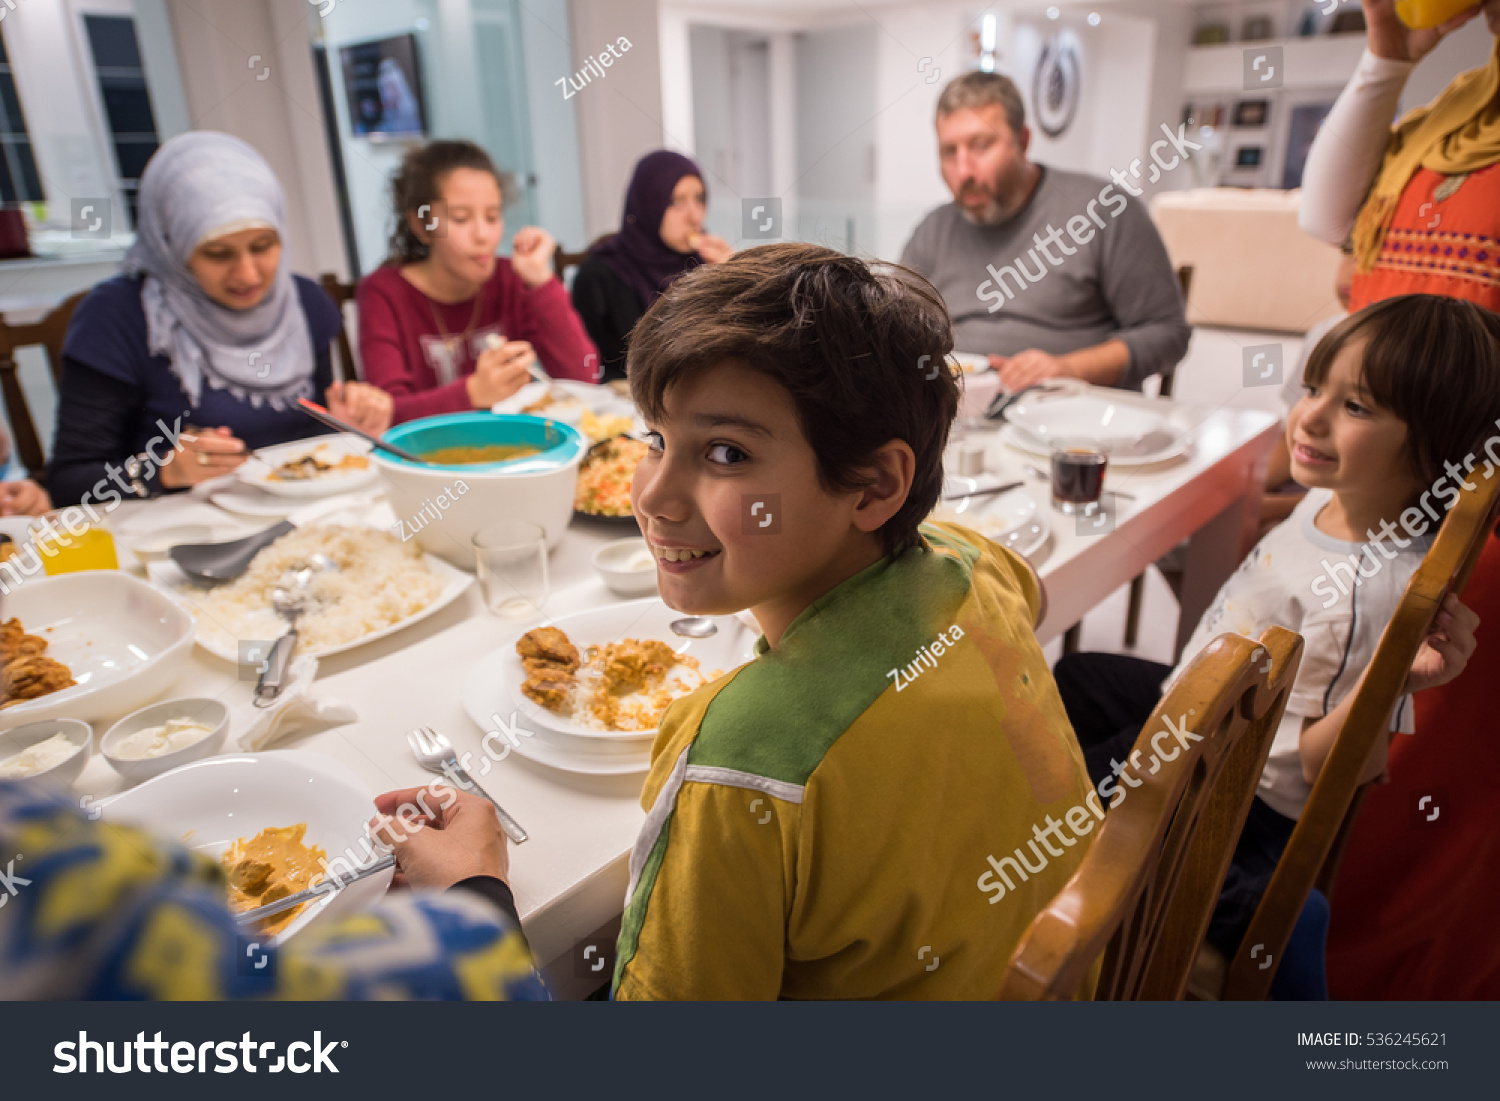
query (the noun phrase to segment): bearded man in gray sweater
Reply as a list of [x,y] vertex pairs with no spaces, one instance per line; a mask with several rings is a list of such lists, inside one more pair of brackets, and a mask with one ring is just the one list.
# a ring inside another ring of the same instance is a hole
[[[1140,162],[1112,173],[1112,181],[1037,165],[1026,158],[1030,133],[1016,85],[1000,74],[973,72],[951,81],[938,100],[936,124],[942,175],[955,200],[931,212],[916,229],[902,254],[902,263],[924,274],[942,294],[952,317],[957,349],[987,355],[1009,391],[1057,376],[1077,377],[1093,384],[1139,390],[1145,376],[1170,372],[1186,353],[1190,335],[1177,279],[1163,244],[1138,195]],[[1170,132],[1151,149],[1170,157],[1191,155],[1193,143]]]

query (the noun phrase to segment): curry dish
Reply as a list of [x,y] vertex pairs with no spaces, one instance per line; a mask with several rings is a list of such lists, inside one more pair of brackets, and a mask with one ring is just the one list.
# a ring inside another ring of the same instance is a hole
[[[324,849],[304,843],[306,823],[283,827],[268,827],[249,840],[239,839],[220,858],[230,886],[229,905],[237,913],[268,904],[311,886],[323,878],[322,866],[327,857]],[[263,920],[259,927],[262,934],[273,935],[279,933],[306,907],[306,903]]]
[[487,445],[442,448],[424,453],[421,457],[427,462],[444,466],[494,463],[512,460],[541,453],[539,448],[521,446]]

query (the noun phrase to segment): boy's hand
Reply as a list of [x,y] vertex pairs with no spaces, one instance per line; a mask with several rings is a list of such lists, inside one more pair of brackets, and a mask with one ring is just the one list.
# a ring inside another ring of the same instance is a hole
[[1432,631],[1424,642],[1411,668],[1403,692],[1410,693],[1447,684],[1457,678],[1463,671],[1476,648],[1475,630],[1479,623],[1479,616],[1450,592],[1434,620]]
[[[400,829],[380,830],[381,839],[393,843],[399,875],[412,888],[442,890],[475,875],[488,875],[507,882],[509,866],[507,842],[492,804],[480,796],[454,790],[456,797],[446,808],[434,807],[435,820],[426,820],[420,828],[410,829],[410,821]],[[403,803],[414,803],[426,788],[416,788],[382,794],[374,802],[381,814],[394,815]]]

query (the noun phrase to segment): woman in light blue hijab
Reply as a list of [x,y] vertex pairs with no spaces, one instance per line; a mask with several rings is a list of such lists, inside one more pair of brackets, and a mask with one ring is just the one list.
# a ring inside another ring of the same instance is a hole
[[314,282],[289,272],[281,259],[287,233],[285,193],[267,163],[250,145],[225,133],[191,132],[168,141],[150,160],[140,183],[137,234],[120,275],[95,287],[75,311],[64,346],[57,431],[47,484],[57,505],[109,496],[111,485],[133,494],[184,488],[227,473],[244,461],[248,450],[321,433],[321,426],[296,407],[297,398],[325,399],[332,412],[371,432],[389,427],[391,400],[382,390],[356,382],[333,382],[330,346],[342,325],[341,313]]

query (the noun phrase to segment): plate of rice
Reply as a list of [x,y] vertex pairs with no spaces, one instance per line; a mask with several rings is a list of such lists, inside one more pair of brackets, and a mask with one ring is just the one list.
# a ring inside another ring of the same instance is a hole
[[433,614],[456,599],[474,581],[473,577],[381,529],[351,525],[315,524],[294,530],[258,553],[244,574],[230,583],[210,588],[191,581],[170,561],[151,562],[147,569],[152,581],[194,614],[197,644],[226,661],[239,662],[240,642],[275,640],[287,630],[285,622],[272,607],[272,593],[286,573],[305,564],[315,552],[329,557],[340,569],[315,575],[310,586],[311,606],[297,621],[299,653],[317,656],[332,655],[384,637]]
[[585,457],[578,470],[574,509],[576,515],[592,518],[634,522],[630,496],[633,477],[637,465],[650,448],[645,442],[626,436],[615,436],[594,445]]

